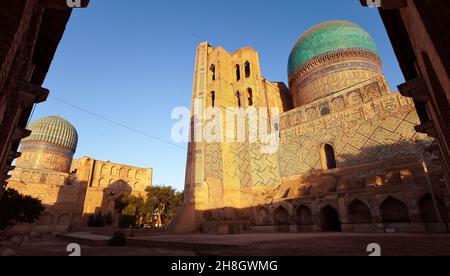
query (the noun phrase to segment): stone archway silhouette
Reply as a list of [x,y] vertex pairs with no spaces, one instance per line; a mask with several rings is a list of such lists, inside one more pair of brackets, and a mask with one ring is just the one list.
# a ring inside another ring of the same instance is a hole
[[[427,193],[420,199],[419,203],[419,207],[423,223],[438,223],[439,219],[431,194]],[[438,210],[443,221],[444,222],[448,222],[448,217],[445,205],[441,198],[437,197],[436,196],[436,201],[438,206]]]
[[280,206],[276,208],[273,214],[274,217],[274,221],[275,225],[289,225],[289,213],[284,207]]
[[371,223],[372,221],[370,208],[363,202],[361,200],[355,199],[349,204],[348,209],[350,219],[351,223]]
[[312,225],[313,223],[312,213],[311,209],[304,205],[300,205],[296,210],[296,224],[300,226],[305,225]]
[[269,215],[268,211],[264,208],[259,208],[256,213],[256,217],[255,219],[256,225],[261,226],[265,226],[269,225]]
[[380,210],[383,222],[386,223],[408,223],[412,220],[410,220],[409,210],[407,206],[401,201],[391,196],[388,197],[388,198],[384,200],[382,204],[380,206]]
[[340,219],[338,212],[336,209],[328,205],[328,206],[324,207],[320,212],[320,223],[321,231],[324,232],[340,232],[342,231]]

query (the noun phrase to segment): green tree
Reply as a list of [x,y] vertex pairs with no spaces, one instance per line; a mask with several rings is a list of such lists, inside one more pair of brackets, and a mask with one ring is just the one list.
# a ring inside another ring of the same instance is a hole
[[0,200],[0,234],[7,231],[16,225],[22,223],[27,223],[29,224],[36,223],[42,213],[44,212],[45,208],[42,204],[40,200],[33,198],[29,196],[24,196],[20,194],[15,190],[11,189],[6,189],[4,193]]
[[127,207],[129,203],[129,198],[128,200],[129,194],[122,194],[117,198],[115,199],[114,204],[114,209],[118,214],[122,214],[123,210]]
[[123,194],[116,199],[115,198],[115,203],[114,207],[115,211],[119,214],[123,214],[126,211],[128,215],[133,215],[132,213],[136,214],[137,215],[141,212],[144,205],[144,200],[142,197],[138,197],[128,194]]
[[116,199],[114,208],[116,212],[120,215],[119,222],[119,228],[127,228],[131,226],[133,227],[137,225],[137,224],[141,224],[142,219],[141,218],[145,216],[143,210],[145,203],[144,199],[142,197],[138,197],[128,194],[123,194]]
[[181,206],[183,199],[183,194],[170,187],[164,186],[155,186],[146,188],[147,195],[146,198],[138,197],[128,194],[123,194],[116,199],[114,209],[120,215],[119,224],[120,228],[127,228],[131,226],[141,225],[145,223],[149,223],[154,214],[156,214],[158,221],[163,224],[166,225],[170,224]]
[[[183,198],[183,194],[177,191],[171,187],[165,186],[153,186],[146,189],[147,194],[145,210],[150,211],[152,213],[156,213],[160,220],[164,225],[170,224],[173,219],[180,208],[182,204]],[[158,213],[155,211],[158,210]]]

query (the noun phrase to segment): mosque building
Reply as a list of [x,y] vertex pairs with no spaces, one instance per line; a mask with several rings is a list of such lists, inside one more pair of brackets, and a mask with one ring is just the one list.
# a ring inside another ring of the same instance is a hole
[[46,209],[36,225],[28,226],[34,229],[24,229],[24,231],[51,232],[61,232],[86,225],[88,216],[99,213],[106,214],[110,212],[114,215],[114,199],[125,193],[139,195],[145,193],[145,189],[152,185],[152,169],[147,169],[101,161],[88,157],[84,157],[77,160],[73,160],[78,141],[78,133],[74,126],[66,120],[58,116],[50,116],[32,122],[27,128],[32,134],[21,142],[21,157],[17,159],[16,166],[8,182],[7,188],[15,189],[21,193],[41,200]]
[[[275,130],[279,130],[280,144],[276,152],[261,152],[262,142],[210,142],[195,140],[190,142],[187,161],[184,206],[170,229],[175,233],[203,232],[208,233],[334,231],[359,232],[401,232],[448,231],[450,210],[449,187],[442,178],[442,168],[433,162],[433,156],[424,150],[432,141],[426,135],[416,132],[415,128],[420,122],[412,99],[391,91],[383,74],[382,63],[373,38],[358,25],[345,21],[329,21],[315,26],[302,35],[291,51],[288,62],[289,89],[284,83],[268,81],[261,75],[257,51],[245,47],[232,54],[220,47],[211,47],[207,41],[197,47],[193,94],[193,101],[202,103],[203,108],[213,107],[220,110],[254,107],[266,109],[269,115],[281,111],[279,125],[273,124]],[[195,138],[198,125],[207,125],[207,119],[198,120],[193,107],[190,135]],[[235,128],[233,124],[224,128]]]

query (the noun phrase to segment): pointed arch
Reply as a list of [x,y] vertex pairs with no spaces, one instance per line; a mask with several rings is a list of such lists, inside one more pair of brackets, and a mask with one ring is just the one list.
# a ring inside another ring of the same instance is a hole
[[111,169],[111,175],[113,176],[117,176],[118,172],[118,170],[116,166],[113,166]]
[[71,222],[71,216],[68,214],[66,213],[64,213],[60,215],[57,220],[57,225],[60,226],[69,226]]
[[296,210],[296,224],[299,225],[311,225],[313,224],[312,213],[311,209],[304,205],[300,205]]
[[320,221],[321,231],[326,232],[340,232],[342,231],[340,219],[339,215],[336,209],[328,205],[328,206],[324,207],[320,212]]
[[248,101],[248,106],[253,106],[253,90],[250,88],[247,89]]
[[351,223],[371,223],[372,221],[370,209],[366,204],[361,201],[357,199],[354,200],[354,201],[350,203],[348,207],[349,215]]
[[238,82],[241,78],[240,65],[238,64],[236,64],[236,79]]
[[239,108],[242,107],[241,93],[238,91],[236,93],[237,100],[237,104]]
[[274,210],[274,223],[277,225],[289,225],[289,214],[287,210],[284,207],[280,206]]
[[[438,214],[433,201],[431,194],[427,193],[420,199],[419,203],[419,207],[423,223],[435,223],[439,222],[439,219]],[[444,222],[448,222],[448,217],[445,205],[441,198],[437,197],[436,196],[436,201],[438,208],[439,214]]]
[[45,226],[47,226],[52,225],[53,219],[53,215],[47,212],[46,212],[40,216],[38,221],[38,225]]
[[211,74],[212,76],[211,77],[212,81],[215,81],[216,79],[216,68],[214,64],[212,64],[210,68]]
[[101,174],[104,175],[108,175],[109,173],[108,174],[108,169],[106,165],[102,165],[101,168]]
[[263,226],[269,225],[269,215],[268,211],[264,208],[259,208],[256,213],[256,217],[255,219],[256,225]]
[[106,187],[107,185],[106,180],[104,178],[100,178],[98,182],[98,187]]
[[321,116],[323,116],[327,115],[331,113],[330,109],[326,106],[324,107],[322,107],[320,111]]
[[246,78],[250,78],[251,74],[251,69],[250,62],[246,61],[244,65],[245,71],[245,76]]
[[321,152],[322,166],[324,170],[336,169],[337,167],[337,162],[334,148],[332,145],[328,144],[324,144],[322,147]]
[[382,204],[380,206],[380,210],[383,222],[388,223],[399,223],[410,222],[409,210],[408,209],[406,205],[401,201],[391,196],[388,197],[388,198],[384,200]]

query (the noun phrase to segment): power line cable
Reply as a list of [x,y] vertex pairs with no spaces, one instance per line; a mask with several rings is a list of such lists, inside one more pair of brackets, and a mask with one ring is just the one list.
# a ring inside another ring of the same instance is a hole
[[179,148],[180,149],[186,150],[187,148],[171,142],[167,141],[145,132],[125,125],[103,116],[95,113],[86,109],[73,104],[60,98],[50,95],[49,97],[78,110],[84,112],[100,119],[108,122],[120,127],[139,134],[162,143]]

